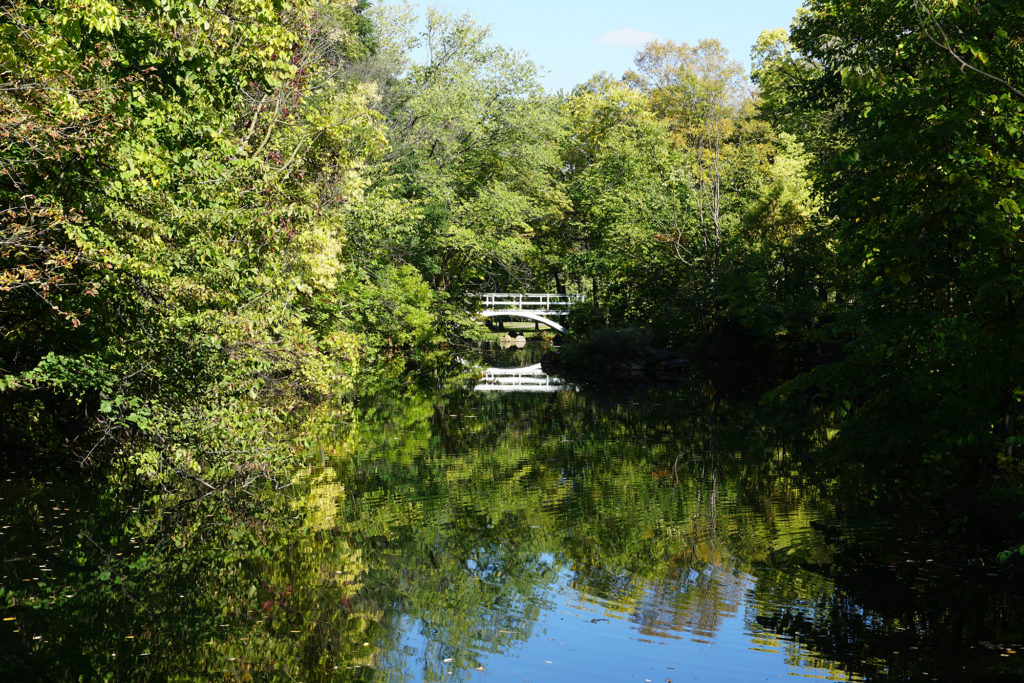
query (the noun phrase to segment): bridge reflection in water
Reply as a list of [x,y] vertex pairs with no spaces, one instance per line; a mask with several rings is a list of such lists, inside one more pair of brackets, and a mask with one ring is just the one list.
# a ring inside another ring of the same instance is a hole
[[518,368],[503,368],[489,367],[483,369],[483,373],[474,387],[474,391],[487,392],[525,392],[548,393],[569,390],[579,390],[575,385],[567,383],[560,378],[546,374],[543,370],[540,363]]

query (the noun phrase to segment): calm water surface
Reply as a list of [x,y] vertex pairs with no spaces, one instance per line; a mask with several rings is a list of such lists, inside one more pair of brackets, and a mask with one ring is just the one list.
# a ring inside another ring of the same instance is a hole
[[[3,560],[0,662],[9,679],[167,679],[421,681],[752,681],[799,677],[839,680],[981,680],[1022,677],[1017,651],[1024,640],[1021,586],[974,555],[958,552],[941,533],[865,511],[831,469],[814,461],[815,448],[830,434],[826,426],[794,429],[768,423],[757,403],[724,399],[703,379],[656,390],[633,385],[599,392],[540,379],[532,369],[523,380],[474,392],[478,377],[434,394],[405,388],[364,400],[357,410],[322,419],[305,444],[309,465],[274,492],[239,490],[232,496],[111,500],[87,496],[88,486],[16,472],[0,485]],[[528,350],[484,358],[481,364],[510,368],[532,366],[537,354]]]

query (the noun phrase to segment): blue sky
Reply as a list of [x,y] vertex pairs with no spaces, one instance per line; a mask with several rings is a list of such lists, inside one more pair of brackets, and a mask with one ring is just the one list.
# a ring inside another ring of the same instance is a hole
[[[513,49],[525,51],[533,61],[548,72],[542,79],[547,90],[570,89],[602,69],[618,77],[631,66],[634,53],[650,39],[669,39],[692,44],[703,38],[717,38],[729,49],[730,55],[749,69],[749,50],[761,30],[789,26],[802,0],[422,0],[416,3],[421,13],[430,5],[453,14],[471,13],[478,23],[491,26],[494,42]],[[395,0],[381,0],[381,4],[393,4]]]

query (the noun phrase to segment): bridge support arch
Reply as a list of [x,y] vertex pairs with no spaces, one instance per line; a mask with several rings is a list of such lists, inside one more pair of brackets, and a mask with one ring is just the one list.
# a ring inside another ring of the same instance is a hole
[[506,310],[500,310],[488,309],[480,312],[480,315],[485,318],[510,317],[520,317],[535,321],[546,325],[560,333],[566,333],[568,329],[551,319],[534,311],[510,309]]

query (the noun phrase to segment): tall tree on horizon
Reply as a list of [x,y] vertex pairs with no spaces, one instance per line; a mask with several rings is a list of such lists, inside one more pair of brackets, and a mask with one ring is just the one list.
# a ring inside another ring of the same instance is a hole
[[713,318],[721,262],[726,242],[723,221],[723,183],[731,162],[728,139],[733,133],[741,105],[747,95],[747,86],[742,66],[729,58],[727,50],[716,40],[702,40],[695,46],[670,41],[649,43],[635,58],[636,69],[627,72],[623,81],[649,96],[653,111],[668,123],[674,142],[687,153],[688,163],[675,171],[692,189],[696,222],[696,233],[690,237],[681,226],[669,238],[680,255],[691,265],[699,263],[706,273]]

